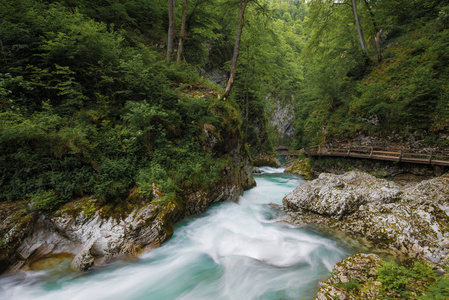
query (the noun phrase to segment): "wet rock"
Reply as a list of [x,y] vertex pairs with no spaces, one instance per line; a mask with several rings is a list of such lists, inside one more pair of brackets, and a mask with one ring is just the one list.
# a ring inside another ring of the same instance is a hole
[[[329,279],[321,283],[315,299],[319,300],[346,299],[359,299],[363,298],[368,299],[381,299],[380,291],[379,287],[381,282],[376,282],[376,268],[380,266],[385,261],[375,254],[361,254],[360,253],[351,256],[336,264]],[[358,287],[357,289],[353,289],[354,285]]]
[[261,153],[254,157],[253,160],[253,165],[259,167],[264,166],[273,167],[277,167],[275,168],[281,167],[281,164],[277,158],[276,154]]
[[94,258],[90,252],[90,248],[85,248],[85,249],[74,257],[71,263],[71,268],[75,271],[84,271],[89,269],[93,266],[94,262]]
[[303,158],[301,159],[292,159],[284,164],[285,169],[284,172],[302,176],[307,180],[315,179],[312,169],[309,158]]
[[261,172],[261,170],[257,167],[253,167],[252,172],[256,174],[260,174]]
[[361,172],[350,172],[343,175],[321,174],[318,179],[311,181],[299,186],[291,193],[286,196],[283,200],[284,207],[289,211],[302,210],[312,212],[317,214],[324,215],[340,220],[344,216],[352,213],[358,210],[361,205],[368,203],[388,203],[396,201],[400,193],[399,186],[392,183]]
[[449,178],[443,177],[427,180],[413,186],[400,187],[392,182],[382,180],[361,172],[351,172],[341,175],[321,174],[319,178],[301,185],[283,199],[284,209],[288,211],[285,221],[293,225],[312,224],[322,224],[347,233],[359,235],[381,247],[411,258],[424,258],[436,264],[447,264],[449,256],[449,250],[447,241],[449,237],[449,215],[448,211],[449,187]]

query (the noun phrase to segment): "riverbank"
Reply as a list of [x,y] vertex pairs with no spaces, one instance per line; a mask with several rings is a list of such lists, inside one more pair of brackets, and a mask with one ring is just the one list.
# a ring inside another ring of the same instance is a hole
[[[424,261],[433,274],[432,268],[443,274],[449,265],[449,176],[443,176],[430,179],[395,182],[377,178],[364,172],[354,171],[340,175],[323,173],[316,179],[299,186],[283,199],[283,207],[286,212],[284,221],[295,226],[314,225],[319,224],[352,235],[362,237],[380,248],[393,253],[402,264],[412,266],[414,262]],[[327,282],[323,282],[317,299],[331,299],[339,295],[340,299],[356,299],[340,284],[352,281],[356,286],[369,281],[372,292],[364,295],[371,299],[379,299],[385,296],[381,283],[371,284],[377,280],[373,274],[387,262],[376,256],[376,267],[371,273],[365,269],[368,273],[361,277],[357,275],[366,263],[365,260],[354,257],[350,264],[341,262],[334,269],[334,275]],[[347,275],[338,277],[337,272]],[[343,289],[346,293],[340,293]]]
[[316,294],[319,280],[329,275],[333,265],[349,255],[359,251],[356,244],[348,244],[344,238],[335,238],[329,234],[323,234],[307,227],[295,228],[277,222],[280,212],[272,208],[269,203],[281,204],[283,197],[304,181],[300,177],[282,173],[282,169],[268,168],[261,168],[262,174],[253,176],[257,179],[257,186],[245,192],[238,202],[227,201],[215,204],[203,214],[190,217],[175,226],[173,237],[158,248],[139,255],[139,259],[132,262],[114,261],[102,267],[94,267],[91,271],[79,273],[67,270],[60,266],[38,271],[23,271],[0,277],[0,299],[16,300],[21,299],[147,299],[267,299],[271,300],[284,299],[312,299]]
[[27,211],[27,203],[1,203],[0,208],[1,221],[0,232],[4,233],[0,247],[1,271],[8,272],[33,269],[33,266],[43,260],[50,260],[62,254],[72,259],[71,268],[77,271],[83,271],[106,263],[115,258],[123,258],[132,259],[145,250],[158,247],[173,235],[173,224],[191,215],[203,213],[211,204],[222,201],[236,201],[243,191],[253,187],[255,183],[248,160],[239,156],[238,151],[233,163],[222,169],[220,179],[209,186],[191,193],[186,193],[180,198],[164,201],[157,185],[153,185],[151,197],[144,197],[133,191],[127,199],[114,204],[101,205],[95,198],[87,197],[69,202],[53,212]]
[[351,158],[321,157],[308,157],[303,153],[299,159],[291,160],[284,164],[285,172],[303,176],[309,180],[317,178],[322,173],[343,174],[352,171],[359,171],[371,174],[375,177],[398,181],[407,181],[418,182],[427,179],[440,176],[447,172],[447,167],[436,166],[407,163],[395,163],[387,161],[383,161],[367,159]]

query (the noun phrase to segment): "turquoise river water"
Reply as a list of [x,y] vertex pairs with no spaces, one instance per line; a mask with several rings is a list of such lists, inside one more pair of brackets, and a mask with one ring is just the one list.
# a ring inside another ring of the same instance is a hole
[[157,300],[174,299],[234,299],[238,300],[257,299],[313,299],[316,294],[319,280],[329,275],[334,264],[351,254],[351,246],[340,240],[324,236],[309,228],[295,228],[278,222],[279,212],[267,204],[271,202],[281,204],[283,197],[304,181],[300,177],[282,173],[282,169],[262,168],[263,174],[256,175],[257,187],[245,192],[238,203],[226,202],[214,205],[204,214],[185,220],[176,226],[174,236],[159,248],[141,255],[139,260],[134,262],[118,261],[85,273],[77,273],[69,271],[69,260],[57,262],[53,267],[38,271],[24,271],[0,277],[0,299],[64,299],[105,299],[109,300],[136,299],[153,299]]

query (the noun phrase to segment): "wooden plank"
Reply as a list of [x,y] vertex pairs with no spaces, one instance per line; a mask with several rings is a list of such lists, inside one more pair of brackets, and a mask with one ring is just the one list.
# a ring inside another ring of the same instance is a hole
[[[392,149],[383,149],[379,147],[346,147],[338,146],[334,148],[329,148],[318,146],[309,147],[307,154],[313,156],[328,156],[343,157],[364,158],[391,161],[398,161],[411,163],[449,166],[449,155],[449,151],[432,151],[430,154],[414,152],[410,149],[400,149],[397,151],[392,151]],[[290,154],[300,153],[296,151]]]
[[374,153],[385,154],[389,154],[398,155],[399,157],[400,153],[401,152],[397,152],[381,151],[374,151]]

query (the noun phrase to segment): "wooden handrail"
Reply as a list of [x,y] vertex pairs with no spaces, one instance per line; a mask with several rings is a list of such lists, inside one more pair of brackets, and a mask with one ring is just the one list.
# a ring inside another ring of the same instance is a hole
[[339,145],[331,147],[316,145],[306,149],[306,154],[313,156],[317,155],[322,156],[350,157],[357,158],[364,158],[382,160],[403,162],[436,165],[449,166],[449,151],[443,150],[435,150],[427,151],[423,149],[409,149],[373,147],[361,146]]

